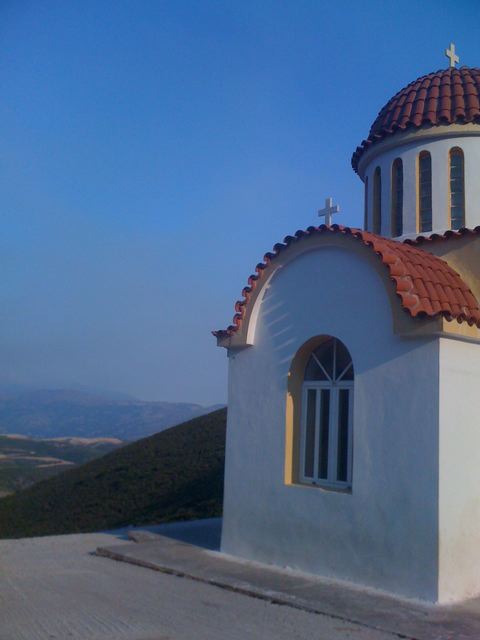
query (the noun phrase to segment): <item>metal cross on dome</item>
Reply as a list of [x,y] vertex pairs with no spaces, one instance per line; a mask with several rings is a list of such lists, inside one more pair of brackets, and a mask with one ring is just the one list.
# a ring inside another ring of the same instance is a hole
[[325,225],[330,226],[332,222],[332,215],[341,211],[339,205],[333,205],[333,199],[330,197],[325,199],[325,207],[317,212],[320,217],[325,216]]
[[452,68],[455,68],[456,63],[459,63],[459,56],[455,54],[455,45],[454,43],[450,43],[450,48],[445,50],[445,56],[449,58],[450,64],[448,65]]

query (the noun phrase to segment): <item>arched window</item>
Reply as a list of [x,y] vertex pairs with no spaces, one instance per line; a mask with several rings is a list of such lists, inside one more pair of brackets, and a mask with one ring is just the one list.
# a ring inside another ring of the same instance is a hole
[[381,171],[380,167],[376,167],[374,174],[373,195],[373,227],[372,229],[373,233],[380,234],[381,232],[381,219],[382,215],[381,210]]
[[464,157],[463,152],[460,148],[456,147],[450,150],[449,158],[450,170],[450,225],[452,229],[459,229],[465,226],[465,199],[464,176]]
[[419,232],[426,232],[432,230],[432,173],[431,156],[429,152],[424,151],[420,153],[419,160],[418,183],[418,228]]
[[403,164],[401,159],[397,158],[393,163],[392,168],[392,187],[391,200],[392,204],[391,217],[391,232],[393,237],[397,237],[403,235]]
[[300,452],[300,480],[305,483],[347,488],[352,484],[352,428],[354,371],[351,357],[345,345],[336,338],[328,337],[311,353],[305,369],[303,387]]

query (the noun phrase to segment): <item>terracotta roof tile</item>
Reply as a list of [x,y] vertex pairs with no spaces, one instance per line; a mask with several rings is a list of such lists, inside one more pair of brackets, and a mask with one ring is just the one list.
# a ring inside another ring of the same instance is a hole
[[380,111],[370,130],[368,138],[361,143],[352,156],[352,167],[357,171],[359,162],[364,152],[377,142],[394,133],[398,130],[402,131],[427,125],[441,125],[457,123],[480,123],[480,68],[461,67],[460,69],[448,68],[431,73],[416,80],[397,93]]
[[237,332],[241,325],[253,290],[257,287],[268,264],[273,261],[291,245],[302,241],[303,237],[332,233],[342,236],[352,236],[369,248],[380,258],[394,284],[396,292],[404,309],[412,317],[433,317],[441,315],[450,320],[455,319],[460,323],[464,321],[480,328],[480,309],[478,301],[457,272],[444,260],[418,247],[422,242],[454,235],[459,237],[468,233],[480,233],[480,227],[470,231],[465,229],[449,232],[442,236],[434,235],[429,238],[420,237],[415,240],[400,242],[357,229],[335,225],[329,227],[322,225],[318,227],[310,227],[305,231],[297,231],[295,236],[287,236],[282,243],[276,243],[273,251],[266,254],[263,263],[258,263],[255,273],[248,278],[248,286],[242,290],[243,300],[236,301],[233,322],[227,329],[212,332],[217,337],[228,337]]
[[418,235],[417,237],[404,240],[404,244],[419,246],[425,243],[429,243],[439,241],[444,241],[454,237],[459,238],[467,236],[476,236],[480,235],[480,225],[471,229],[465,227],[458,230],[448,230],[440,234],[439,233],[435,233],[428,235]]

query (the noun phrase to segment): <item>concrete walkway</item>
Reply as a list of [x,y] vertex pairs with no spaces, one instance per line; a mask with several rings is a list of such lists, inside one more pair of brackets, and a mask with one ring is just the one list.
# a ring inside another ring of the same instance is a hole
[[446,607],[432,606],[394,598],[385,595],[319,579],[309,575],[238,560],[215,551],[219,545],[221,520],[209,520],[151,528],[147,533],[137,532],[133,537],[138,541],[125,544],[101,547],[96,551],[99,555],[176,576],[189,578],[207,585],[214,585],[232,594],[251,596],[268,603],[286,605],[291,609],[317,615],[319,624],[315,638],[324,637],[317,632],[326,619],[352,625],[368,633],[381,633],[390,638],[406,638],[412,640],[480,640],[480,599],[470,601],[466,604]]
[[[463,640],[480,638],[480,604],[475,600],[461,607],[445,608],[426,607],[319,580],[312,577],[236,560],[218,553],[220,520],[180,523],[138,530],[0,541],[0,640],[398,640]],[[97,548],[104,557],[93,555]],[[203,547],[187,544],[200,543]]]
[[[326,615],[318,615],[290,607],[274,605],[267,599],[253,598],[197,580],[192,580],[92,555],[97,547],[114,547],[118,553],[123,548],[146,549],[146,543],[130,543],[124,530],[115,532],[12,540],[0,540],[0,640],[358,640],[395,640],[396,636]],[[214,547],[218,542],[218,523],[170,525],[155,530],[187,540],[200,540],[207,546]],[[146,540],[151,533],[134,532],[130,535]],[[178,543],[173,542],[172,552]]]

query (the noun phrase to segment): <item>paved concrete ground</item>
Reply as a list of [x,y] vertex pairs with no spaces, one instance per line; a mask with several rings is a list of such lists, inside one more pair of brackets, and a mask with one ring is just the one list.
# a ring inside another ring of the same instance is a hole
[[[92,555],[98,546],[132,546],[123,532],[116,532],[0,541],[0,640],[341,640],[394,640],[396,636],[329,616],[311,613],[287,606],[280,606],[259,598],[253,598],[199,581],[180,577]],[[198,528],[189,527],[168,527],[164,532],[187,540],[200,534]],[[215,547],[216,529],[207,523],[207,530],[203,529],[203,544]],[[138,548],[151,543],[137,543]]]
[[[137,543],[133,542],[121,546],[103,547],[97,551],[106,557],[219,586],[225,590],[262,599],[268,602],[281,604],[305,612],[317,614],[322,621],[328,616],[341,622],[355,624],[366,633],[381,632],[390,637],[398,637],[418,640],[480,640],[480,599],[473,600],[465,604],[447,607],[429,606],[331,582],[296,572],[279,570],[265,565],[240,561],[211,550],[218,549],[221,523],[219,519],[181,524],[177,523],[155,530],[163,535],[152,539],[155,528],[142,538],[141,532],[136,534]],[[187,542],[203,544],[206,548],[191,545]]]
[[[0,542],[0,640],[305,640],[455,640],[478,640],[480,636],[480,604],[475,600],[461,607],[441,608],[422,606],[322,581],[309,576],[239,561],[218,554],[220,520],[180,523],[139,530],[27,539]],[[103,553],[124,562],[92,555],[97,548],[103,548]],[[202,548],[184,543],[201,543]]]

